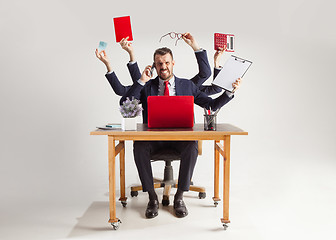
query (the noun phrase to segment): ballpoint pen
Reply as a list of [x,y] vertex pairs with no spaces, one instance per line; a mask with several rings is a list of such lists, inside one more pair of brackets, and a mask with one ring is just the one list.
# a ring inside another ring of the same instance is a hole
[[214,113],[214,115],[217,115],[218,111],[219,113],[220,108],[218,108]]
[[204,108],[204,116],[206,125],[208,126],[208,115],[207,110],[208,109]]
[[204,114],[207,115],[208,115],[207,109],[205,107],[204,109]]

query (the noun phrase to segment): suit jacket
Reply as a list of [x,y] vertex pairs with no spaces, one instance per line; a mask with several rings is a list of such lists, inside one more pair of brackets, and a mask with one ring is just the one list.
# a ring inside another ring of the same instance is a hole
[[[201,85],[211,76],[211,71],[207,56],[206,50],[195,52],[196,59],[198,64],[199,72],[194,77],[190,79],[196,86],[200,88],[200,90],[204,92],[208,95],[219,93],[222,89],[216,86],[209,85],[205,86]],[[122,85],[119,80],[115,73],[113,73],[105,75],[110,84],[114,91],[117,95],[122,96],[130,89],[131,85],[127,86]],[[127,65],[130,74],[133,82],[134,82],[140,79],[141,75],[137,62],[130,64],[129,62]],[[218,70],[214,69],[214,78],[218,74]]]
[[[211,71],[207,56],[207,54],[206,50],[201,51],[195,52],[195,54],[198,66],[199,71],[194,77],[190,79],[200,90],[208,95],[211,95],[216,94],[222,91],[221,87],[210,85],[202,85],[211,75]],[[133,82],[139,80],[141,76],[141,74],[138,66],[137,63],[129,64],[128,62],[127,66],[133,81]],[[216,77],[219,72],[219,70],[214,68],[214,72],[213,79]],[[126,89],[128,90],[129,85]]]
[[[194,103],[204,108],[209,109],[215,110],[222,107],[232,99],[233,99],[233,95],[230,99],[225,92],[217,98],[213,99],[209,97],[203,92],[201,92],[197,86],[191,81],[186,79],[182,79],[175,76],[175,88],[177,96],[194,96]],[[137,99],[142,103],[143,111],[143,123],[147,123],[148,118],[147,107],[147,96],[158,96],[159,80],[157,76],[155,79],[150,79],[144,86],[136,82],[135,82],[121,99],[119,104],[122,104],[128,96],[130,99],[133,97]]]
[[[219,93],[222,91],[222,88],[219,87],[214,85],[202,85],[200,86],[199,87],[200,91],[201,91],[210,96],[211,95]],[[213,78],[214,80],[216,76],[217,76],[220,71],[221,70],[219,70],[215,68],[214,67]]]

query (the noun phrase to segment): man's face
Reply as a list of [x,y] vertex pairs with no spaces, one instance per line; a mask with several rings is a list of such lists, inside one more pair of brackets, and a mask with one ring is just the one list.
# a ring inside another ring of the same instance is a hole
[[155,57],[155,62],[154,60],[156,70],[159,76],[162,80],[170,80],[173,76],[173,67],[175,63],[172,57],[168,52],[167,54],[163,55],[156,54]]

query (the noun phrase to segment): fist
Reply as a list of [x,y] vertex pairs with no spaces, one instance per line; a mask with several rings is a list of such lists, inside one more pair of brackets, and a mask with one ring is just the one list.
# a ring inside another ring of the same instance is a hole
[[150,65],[146,66],[146,67],[143,72],[140,79],[143,83],[145,83],[149,81],[152,75],[151,72],[151,65]]

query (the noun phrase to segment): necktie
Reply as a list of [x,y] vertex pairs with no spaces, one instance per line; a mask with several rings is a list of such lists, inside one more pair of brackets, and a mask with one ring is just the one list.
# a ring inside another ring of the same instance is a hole
[[164,84],[165,82],[164,96],[169,96],[169,90],[168,85],[169,81],[165,81]]

